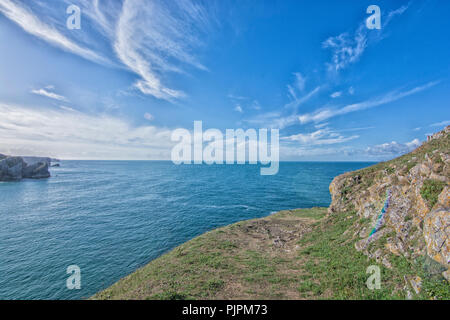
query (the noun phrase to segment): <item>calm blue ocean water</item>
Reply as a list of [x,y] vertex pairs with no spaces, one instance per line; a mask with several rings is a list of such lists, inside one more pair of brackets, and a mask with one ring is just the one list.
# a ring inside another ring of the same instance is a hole
[[[283,209],[328,206],[330,202],[328,187],[334,176],[370,165],[370,163],[302,163],[286,162],[280,163],[280,172],[274,176],[260,176],[258,166],[248,165],[233,165],[199,166],[193,165],[175,166],[171,162],[99,161],[63,161],[60,168],[52,168],[53,177],[47,180],[0,183],[0,299],[75,299],[86,298],[106,287],[178,245],[209,230],[241,220],[261,217]],[[67,290],[66,285],[66,267],[74,264],[81,268],[81,290]]]

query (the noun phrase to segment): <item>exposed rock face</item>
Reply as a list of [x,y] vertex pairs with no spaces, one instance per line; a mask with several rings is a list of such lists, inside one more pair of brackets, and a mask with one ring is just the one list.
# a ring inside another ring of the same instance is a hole
[[448,209],[441,208],[434,210],[427,215],[424,220],[424,227],[423,231],[427,248],[428,255],[435,260],[448,268],[450,260],[450,241],[449,237],[450,231],[450,214]]
[[47,178],[51,176],[48,170],[49,162],[36,162],[30,165],[27,164],[22,157],[11,157],[0,155],[0,181],[16,181],[20,180],[24,178],[33,179],[38,179]]
[[22,178],[22,173],[24,166],[25,168],[25,163],[21,157],[8,157],[0,161],[0,181],[10,181],[21,180]]
[[50,176],[49,169],[48,171],[49,166],[48,162],[38,162],[31,165],[25,167],[22,174],[23,178],[36,179],[49,178]]
[[[430,258],[442,267],[439,272],[449,281],[450,271],[450,137],[450,125],[446,129],[430,137],[428,141],[411,153],[396,159],[354,172],[347,173],[335,178],[330,185],[330,190],[332,197],[332,203],[328,210],[329,214],[338,214],[352,212],[360,217],[353,227],[354,236],[359,238],[356,244],[356,249],[375,259],[389,268],[391,267],[390,259],[393,255],[403,257],[412,262],[421,259]],[[388,190],[390,195],[389,207],[380,221],[380,213],[386,200]],[[421,282],[414,280],[413,290],[417,292]],[[377,223],[382,226],[371,236],[370,235]]]

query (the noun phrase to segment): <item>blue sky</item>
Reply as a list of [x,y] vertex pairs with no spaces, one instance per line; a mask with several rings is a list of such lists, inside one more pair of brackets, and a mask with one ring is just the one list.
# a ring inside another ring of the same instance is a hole
[[[0,154],[47,155],[64,159],[170,159],[172,130],[180,127],[192,130],[194,120],[202,120],[204,129],[280,128],[280,155],[282,160],[385,160],[412,150],[430,134],[450,124],[450,63],[449,22],[450,2],[446,1],[205,1],[145,1],[89,0],[31,1],[0,0]],[[381,8],[381,30],[366,29],[367,7],[373,3]],[[81,30],[68,30],[66,9],[71,3],[81,7]]]

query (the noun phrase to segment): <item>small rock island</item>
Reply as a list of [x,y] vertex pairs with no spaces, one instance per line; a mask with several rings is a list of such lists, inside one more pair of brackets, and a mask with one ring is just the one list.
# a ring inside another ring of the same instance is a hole
[[44,157],[31,157],[9,156],[0,154],[0,181],[19,181],[23,179],[44,179],[50,177],[49,167],[54,160],[50,158]]

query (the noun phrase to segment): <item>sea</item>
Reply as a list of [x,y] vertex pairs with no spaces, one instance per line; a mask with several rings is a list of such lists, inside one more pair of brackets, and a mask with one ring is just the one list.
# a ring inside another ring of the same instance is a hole
[[[42,180],[23,180],[19,182],[0,182],[0,299],[86,299],[179,245],[207,231],[239,221],[267,216],[280,210],[330,205],[329,184],[336,175],[369,166],[374,163],[358,162],[281,162],[278,174],[271,176],[261,176],[259,165],[176,165],[169,161],[62,161],[59,167],[51,167],[52,178]],[[75,274],[68,272],[68,266],[76,266],[79,270],[80,290],[67,285],[68,279]]]

